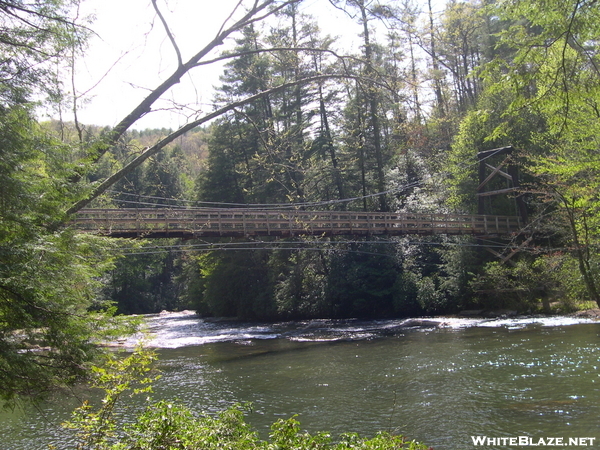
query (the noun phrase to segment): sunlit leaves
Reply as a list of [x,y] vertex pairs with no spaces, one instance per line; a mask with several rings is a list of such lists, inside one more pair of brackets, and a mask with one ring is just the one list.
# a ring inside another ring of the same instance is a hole
[[32,94],[45,94],[54,99],[60,98],[59,87],[53,75],[57,64],[61,64],[69,52],[81,45],[87,32],[85,28],[76,25],[78,0],[65,0],[24,2],[16,0],[1,0],[0,5],[0,76],[0,103],[4,106],[30,101]]
[[70,421],[64,426],[77,432],[77,450],[124,450],[128,449],[151,450],[177,449],[184,450],[269,450],[284,449],[307,450],[342,450],[346,449],[367,450],[428,450],[426,446],[396,434],[380,433],[370,440],[353,433],[345,434],[335,441],[330,434],[322,432],[312,435],[301,430],[300,424],[295,417],[279,420],[272,425],[269,439],[265,441],[260,439],[257,432],[245,421],[244,414],[252,406],[236,404],[217,414],[199,414],[176,402],[166,401],[152,402],[150,398],[146,397],[146,409],[131,422],[124,425],[117,412],[123,397],[151,392],[152,382],[158,378],[151,373],[151,363],[157,356],[139,346],[133,353],[125,358],[111,358],[103,365],[94,368],[94,386],[104,390],[104,396],[100,405],[96,408],[86,401],[74,413]]
[[512,25],[501,35],[501,44],[513,50],[513,56],[496,62],[487,67],[487,76],[495,90],[510,89],[515,99],[505,113],[506,118],[517,117],[526,110],[544,119],[545,129],[532,129],[531,143],[543,150],[542,154],[524,148],[529,157],[528,169],[537,177],[538,192],[544,192],[546,200],[553,200],[552,206],[557,210],[553,215],[554,223],[562,219],[569,232],[569,243],[578,262],[581,274],[590,296],[600,304],[595,271],[595,257],[593,249],[599,244],[600,207],[599,198],[600,189],[598,164],[600,121],[600,75],[598,55],[598,37],[600,33],[600,7],[595,0],[503,0],[493,7],[496,15]]

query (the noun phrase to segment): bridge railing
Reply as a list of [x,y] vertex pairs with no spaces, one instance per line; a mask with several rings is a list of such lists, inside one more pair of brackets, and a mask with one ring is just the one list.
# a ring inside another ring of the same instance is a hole
[[199,209],[134,208],[130,209],[82,209],[71,222],[78,230],[122,237],[230,236],[271,235],[275,236],[312,235],[359,235],[382,234],[398,235],[411,234],[450,234],[505,235],[519,231],[521,227],[520,218],[513,216],[462,215],[456,214],[356,212],[350,211],[318,211],[231,209]]

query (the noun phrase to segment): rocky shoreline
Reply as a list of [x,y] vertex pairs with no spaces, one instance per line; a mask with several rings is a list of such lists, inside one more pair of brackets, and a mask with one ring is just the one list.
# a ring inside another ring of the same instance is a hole
[[592,308],[594,309],[583,310],[570,314],[567,315],[569,316],[585,318],[589,318],[600,319],[600,308]]
[[[516,311],[512,310],[486,310],[482,309],[480,310],[468,310],[462,311],[455,317],[482,318],[497,318],[510,317],[529,316],[526,314],[520,314]],[[591,308],[593,309],[582,310],[571,313],[563,314],[537,314],[546,317],[559,316],[572,317],[585,318],[600,319],[600,308]]]

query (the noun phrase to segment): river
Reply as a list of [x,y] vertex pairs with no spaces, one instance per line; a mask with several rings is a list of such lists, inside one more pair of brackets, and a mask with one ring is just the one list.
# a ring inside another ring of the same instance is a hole
[[[217,411],[237,402],[252,402],[253,408],[246,418],[265,438],[273,421],[297,414],[302,427],[310,432],[329,431],[335,434],[352,431],[371,436],[380,430],[397,432],[442,450],[475,449],[471,436],[508,437],[527,436],[534,440],[549,437],[577,438],[594,436],[596,449],[600,447],[600,322],[566,317],[496,319],[492,320],[444,318],[421,321],[392,320],[382,321],[314,321],[272,324],[247,324],[203,321],[188,311],[148,316],[148,324],[153,337],[147,345],[157,348],[162,378],[156,384],[154,397],[176,399],[198,411]],[[8,450],[42,450],[52,443],[59,449],[69,448],[70,437],[59,425],[89,392],[77,390],[71,395],[59,394],[39,407],[0,413],[0,448]],[[519,448],[506,445],[491,445],[484,448]],[[134,340],[120,342],[125,347],[132,345]]]

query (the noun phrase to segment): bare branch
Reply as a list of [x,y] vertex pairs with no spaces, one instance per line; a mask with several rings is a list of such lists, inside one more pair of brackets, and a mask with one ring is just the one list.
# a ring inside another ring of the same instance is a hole
[[237,4],[233,9],[230,14],[224,22],[222,23],[221,27],[218,32],[217,35],[221,34],[228,21],[231,20],[231,19],[240,6],[242,5],[243,1],[244,0],[239,0]]
[[172,44],[177,56],[178,63],[178,67],[181,67],[183,64],[182,56],[180,50],[172,33],[168,25],[157,4],[157,0],[152,0],[152,4],[154,9],[162,23],[165,29],[167,35]]
[[224,106],[206,115],[183,126],[166,137],[151,147],[148,148],[140,155],[109,177],[94,189],[91,194],[76,203],[67,210],[68,215],[74,214],[86,206],[93,200],[99,196],[119,180],[130,173],[142,164],[146,160],[160,151],[166,146],[182,135],[195,128],[230,111],[251,103],[261,98],[288,88],[303,84],[331,79],[357,79],[361,77],[350,75],[315,75],[291,82],[285,83],[240,100],[231,102]]
[[98,81],[93,84],[93,85],[83,92],[79,94],[79,97],[84,97],[96,88],[108,75],[117,65],[124,57],[128,55],[129,52],[125,52],[119,56],[104,73],[103,75],[99,77]]
[[254,54],[269,53],[280,51],[292,51],[299,52],[303,51],[317,53],[328,53],[341,60],[344,65],[344,69],[347,69],[346,64],[346,60],[351,60],[364,63],[364,59],[350,55],[341,55],[334,51],[329,49],[310,47],[270,47],[272,48],[250,50],[236,53],[227,53],[213,59],[202,61],[196,64],[197,67],[235,58]]
[[103,136],[103,140],[90,149],[90,160],[96,162],[117,142],[127,129],[150,111],[152,106],[163,94],[180,81],[181,78],[197,65],[199,61],[216,48],[223,44],[225,39],[235,32],[239,31],[250,24],[260,21],[290,4],[301,2],[303,0],[290,0],[282,2],[278,7],[274,8],[263,14],[258,15],[263,11],[276,4],[278,0],[263,0],[261,4],[256,0],[252,8],[241,18],[231,26],[222,30],[216,37],[187,61],[181,65],[166,79],[146,97],[123,119],[116,125],[112,131]]

